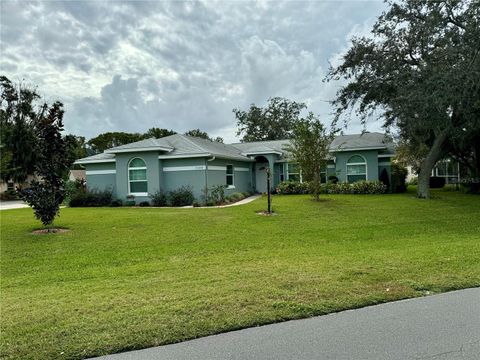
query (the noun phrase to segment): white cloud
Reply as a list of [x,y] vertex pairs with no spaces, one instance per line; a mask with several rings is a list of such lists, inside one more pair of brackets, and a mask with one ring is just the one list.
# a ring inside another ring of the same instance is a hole
[[[23,79],[38,86],[48,100],[62,100],[66,105],[65,123],[68,131],[89,137],[105,131],[143,131],[152,126],[171,128],[181,131],[199,127],[216,136],[221,136],[230,141],[235,140],[235,121],[232,111],[233,107],[246,107],[252,102],[263,105],[270,96],[283,96],[308,103],[311,110],[318,113],[329,123],[331,109],[328,102],[334,96],[339,84],[323,82],[329,60],[333,61],[348,48],[349,36],[366,34],[385,5],[379,2],[160,2],[22,2],[2,1],[0,5],[2,14],[0,67],[2,73],[15,80]],[[360,129],[354,119],[351,132]]]

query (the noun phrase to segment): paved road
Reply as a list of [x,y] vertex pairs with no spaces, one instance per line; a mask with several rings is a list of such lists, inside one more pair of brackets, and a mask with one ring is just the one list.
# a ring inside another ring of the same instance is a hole
[[182,343],[106,356],[100,359],[108,360],[187,359],[291,359],[295,360],[308,359],[384,359],[475,360],[480,359],[480,287],[414,299],[401,301],[307,319],[287,322],[242,330],[193,340]]

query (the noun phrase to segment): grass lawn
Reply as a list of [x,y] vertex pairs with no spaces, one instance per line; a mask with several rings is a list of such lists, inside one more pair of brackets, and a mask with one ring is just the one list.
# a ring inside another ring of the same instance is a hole
[[432,200],[416,200],[411,193],[392,195],[330,195],[317,204],[307,196],[275,196],[272,204],[279,215],[272,217],[257,216],[254,212],[265,207],[265,200],[258,200],[247,205],[221,209],[85,208],[63,209],[56,225],[70,228],[71,232],[62,234],[30,235],[31,231],[39,226],[30,209],[1,211],[1,357],[14,359],[81,358],[175,342],[239,328],[316,315],[388,301],[480,285],[480,197],[445,191],[436,191]]

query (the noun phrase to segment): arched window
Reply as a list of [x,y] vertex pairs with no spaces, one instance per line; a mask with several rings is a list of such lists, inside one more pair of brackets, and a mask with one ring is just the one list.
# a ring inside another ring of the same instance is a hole
[[363,156],[357,155],[353,155],[348,159],[347,164],[347,172],[346,170],[347,177],[347,182],[351,183],[367,179],[367,164],[366,160]]
[[147,177],[146,173],[147,169],[145,161],[140,158],[133,158],[128,165],[128,176],[129,190],[129,194],[147,196],[148,194]]

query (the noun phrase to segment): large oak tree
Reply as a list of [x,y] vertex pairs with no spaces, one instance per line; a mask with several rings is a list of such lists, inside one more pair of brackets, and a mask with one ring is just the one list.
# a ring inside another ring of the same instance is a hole
[[348,108],[356,108],[364,121],[375,109],[381,109],[384,125],[397,127],[405,144],[412,149],[420,148],[425,149],[420,165],[417,195],[421,198],[429,198],[429,179],[432,168],[442,154],[446,144],[465,139],[465,135],[478,132],[480,128],[478,113],[480,106],[480,2],[453,0],[440,1],[414,0],[405,0],[399,3],[390,2],[390,9],[380,16],[372,30],[372,37],[353,38],[351,47],[344,56],[340,65],[330,70],[327,80],[344,78],[350,81],[340,89],[334,102],[337,109],[337,120]]

